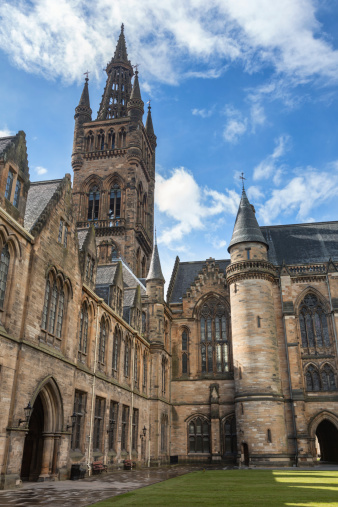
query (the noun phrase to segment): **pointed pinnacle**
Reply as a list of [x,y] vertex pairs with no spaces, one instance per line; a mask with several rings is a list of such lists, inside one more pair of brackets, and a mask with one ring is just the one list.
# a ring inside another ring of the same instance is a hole
[[130,99],[137,99],[142,100],[141,95],[139,84],[138,76],[138,72],[136,69],[135,74],[135,76],[132,90],[131,94]]
[[124,61],[129,63],[128,60],[128,56],[127,52],[125,39],[124,34],[124,24],[121,25],[121,30],[114,55],[113,60],[120,61]]
[[150,266],[148,274],[146,279],[147,281],[156,279],[165,282],[162,272],[160,260],[157,245],[157,243],[155,243],[153,250]]
[[88,81],[90,80],[86,76],[84,86],[79,103],[80,106],[85,106],[89,108],[90,108],[89,92],[88,87]]
[[149,103],[148,107],[148,111],[145,128],[146,131],[149,136],[155,135],[153,125],[151,113],[151,107]]

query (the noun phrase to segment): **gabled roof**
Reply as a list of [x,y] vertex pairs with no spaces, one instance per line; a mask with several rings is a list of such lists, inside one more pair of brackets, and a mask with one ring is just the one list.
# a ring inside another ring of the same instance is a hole
[[108,265],[99,265],[97,268],[96,286],[109,285],[113,284],[116,270],[119,262],[123,263],[122,264],[122,270],[123,276],[124,288],[135,288],[140,284],[141,291],[141,295],[145,294],[146,290],[144,286],[140,281],[132,272],[128,266],[121,260],[117,260],[113,263]]
[[77,231],[79,245],[79,249],[81,250],[83,246],[88,234],[89,234],[90,230],[91,229],[82,229]]
[[[172,285],[171,294],[168,294],[168,303],[181,302],[183,297],[192,284],[198,276],[198,274],[203,272],[203,267],[205,267],[207,262],[205,259],[204,261],[184,262],[179,262],[177,272],[172,274],[176,278],[169,283]],[[216,260],[215,263],[220,269],[224,273],[226,268],[230,263],[230,260]]]
[[64,180],[62,179],[57,180],[52,180],[48,181],[36,182],[31,183],[28,193],[25,213],[24,222],[24,227],[30,232],[55,193],[62,184]]

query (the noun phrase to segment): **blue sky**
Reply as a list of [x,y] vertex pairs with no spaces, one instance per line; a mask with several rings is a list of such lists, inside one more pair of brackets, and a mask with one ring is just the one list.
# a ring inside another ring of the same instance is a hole
[[80,98],[85,70],[90,70],[90,99],[95,119],[107,75],[102,70],[113,54],[122,21],[125,26],[128,53],[132,63],[138,63],[143,101],[151,99],[154,127],[158,138],[157,161],[156,220],[161,259],[165,276],[168,281],[176,254],[183,260],[198,260],[210,257],[226,258],[239,200],[241,185],[239,174],[245,172],[247,193],[255,207],[260,225],[336,220],[338,216],[338,3],[333,1],[295,0],[211,0],[207,4],[201,0],[141,0],[97,0],[94,5],[86,0],[4,0],[0,6],[0,134],[5,135],[22,130],[26,131],[31,180],[62,178],[65,173],[72,173],[70,162],[74,122],[74,109]]

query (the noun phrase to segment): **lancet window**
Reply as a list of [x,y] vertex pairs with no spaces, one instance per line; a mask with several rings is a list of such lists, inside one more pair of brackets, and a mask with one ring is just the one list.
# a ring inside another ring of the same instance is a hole
[[189,448],[189,453],[210,453],[210,442],[209,444],[210,437],[210,427],[209,422],[201,417],[197,417],[189,422],[188,428]]
[[121,190],[117,184],[116,184],[111,188],[110,195],[110,202],[109,217],[112,218],[120,218],[121,214]]
[[100,330],[98,348],[98,362],[100,366],[104,366],[106,357],[106,348],[108,332],[108,325],[103,315],[100,325]]
[[118,377],[119,356],[120,344],[120,331],[118,327],[116,327],[114,332],[113,339],[113,345],[112,366],[112,376],[116,378]]
[[336,390],[336,383],[334,371],[330,364],[326,364],[319,370],[315,365],[311,364],[306,368],[305,375],[305,383],[307,391],[329,391]]
[[202,373],[221,373],[228,372],[230,368],[229,347],[229,319],[224,303],[215,298],[210,298],[202,307],[200,313],[200,332],[201,354],[201,369]]
[[8,245],[7,243],[3,248],[1,252],[0,265],[0,308],[3,308],[5,298],[7,283],[8,274],[10,262],[10,254],[9,250]]
[[94,220],[98,220],[99,214],[100,192],[97,186],[93,186],[90,191],[89,193],[88,208],[88,220],[90,221]]
[[328,318],[321,303],[315,294],[309,293],[304,298],[300,306],[299,320],[302,348],[313,349],[308,352],[315,352],[316,348],[330,347],[330,339],[328,322]]
[[66,304],[66,300],[67,290],[61,278],[56,279],[54,275],[50,273],[46,281],[45,296],[42,317],[41,327],[44,332],[53,336],[60,341],[62,334]]
[[236,421],[235,416],[230,416],[225,420],[223,429],[224,433],[224,454],[229,455],[229,454],[236,455],[237,453],[237,440],[236,425]]
[[82,354],[87,354],[88,333],[89,321],[88,312],[88,308],[86,304],[83,304],[81,308],[80,316],[79,339],[79,354],[80,358],[82,358]]
[[182,374],[187,374],[188,372],[188,332],[187,330],[183,330],[181,338],[182,342],[181,344],[182,352]]

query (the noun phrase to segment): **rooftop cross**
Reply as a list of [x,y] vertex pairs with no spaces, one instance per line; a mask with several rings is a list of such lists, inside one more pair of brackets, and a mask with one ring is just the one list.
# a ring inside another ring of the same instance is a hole
[[86,80],[89,80],[88,76],[90,72],[91,71],[86,70],[88,71],[84,72],[84,75],[86,75]]
[[246,180],[245,176],[244,178],[244,173],[242,172],[240,177],[239,177],[242,181],[242,187],[244,191],[244,180]]
[[136,69],[134,70],[137,72],[138,72],[138,68],[140,64],[136,64],[131,66]]
[[151,109],[151,100],[150,98],[147,102],[148,105],[148,109]]

